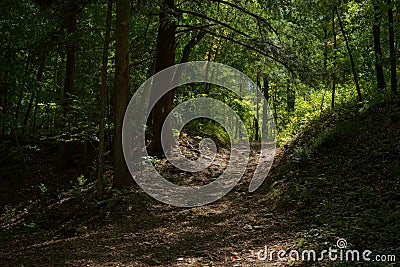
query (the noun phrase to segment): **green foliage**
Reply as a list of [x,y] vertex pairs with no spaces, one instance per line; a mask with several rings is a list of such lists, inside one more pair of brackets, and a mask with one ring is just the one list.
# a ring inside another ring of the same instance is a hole
[[81,186],[86,185],[84,184],[88,181],[87,180],[82,173],[81,175],[77,177],[77,181],[79,186]]
[[46,194],[48,190],[46,186],[42,183],[41,182],[38,186],[39,189],[41,194],[45,195]]
[[229,146],[230,142],[229,136],[225,129],[218,123],[212,120],[206,119],[197,119],[191,121],[184,126],[182,135],[186,134],[186,133],[192,136],[196,136],[198,138],[196,139],[210,138],[218,145],[225,147]]

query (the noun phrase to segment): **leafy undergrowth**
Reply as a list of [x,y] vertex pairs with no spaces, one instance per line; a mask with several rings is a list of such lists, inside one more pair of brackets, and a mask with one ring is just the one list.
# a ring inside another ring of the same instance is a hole
[[[1,188],[8,187],[10,192],[18,191],[22,194],[8,194],[0,220],[0,266],[9,266],[245,266],[285,266],[289,265],[320,266],[393,266],[400,261],[400,139],[400,111],[398,103],[386,102],[369,108],[348,107],[340,114],[328,114],[302,132],[297,139],[283,149],[278,149],[273,168],[263,185],[253,193],[248,192],[248,185],[258,161],[257,144],[253,144],[253,151],[244,177],[232,191],[220,200],[207,206],[192,208],[176,208],[157,202],[135,186],[124,192],[109,191],[107,198],[100,201],[95,198],[93,185],[90,181],[61,187],[56,196],[47,194],[43,187],[37,186],[53,178],[52,165],[30,164],[32,178],[25,181],[25,188],[17,188],[17,184],[5,179],[1,181]],[[347,249],[373,252],[369,257],[373,261],[376,255],[396,255],[396,263],[361,262],[331,261],[326,253],[323,261],[293,261],[286,256],[279,260],[277,251],[283,249],[300,251],[314,250],[318,253],[325,249],[336,249],[336,241],[347,242]],[[201,184],[222,171],[228,158],[226,150],[221,148],[211,169],[189,181]],[[157,161],[158,167],[173,180],[179,177],[164,161]],[[272,258],[258,259],[257,253],[266,247]],[[190,157],[197,149],[189,144],[184,149]],[[84,171],[78,168],[66,174],[76,177]]]

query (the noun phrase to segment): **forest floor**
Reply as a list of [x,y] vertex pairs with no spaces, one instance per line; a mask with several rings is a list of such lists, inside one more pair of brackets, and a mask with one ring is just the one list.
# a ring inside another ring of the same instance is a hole
[[[153,199],[135,186],[123,192],[109,190],[108,196],[103,200],[96,200],[93,182],[88,177],[93,177],[95,164],[78,160],[70,171],[58,172],[56,148],[50,146],[29,152],[29,160],[15,159],[2,162],[0,172],[1,213],[0,222],[0,266],[284,266],[294,265],[309,266],[356,266],[394,266],[400,263],[400,111],[398,103],[385,103],[368,108],[348,107],[344,112],[327,114],[304,130],[291,144],[278,148],[273,167],[263,185],[253,193],[247,192],[250,179],[258,162],[257,143],[253,144],[253,151],[244,177],[232,191],[219,200],[206,206],[191,208],[178,208],[163,204]],[[348,243],[342,250],[349,249],[362,251],[371,250],[370,262],[347,262],[343,259],[330,260],[326,253],[322,261],[293,261],[286,256],[279,260],[277,251],[282,249],[299,251],[314,250],[318,253],[325,249],[335,249],[338,240]],[[205,173],[192,176],[191,181],[203,182],[220,174],[225,167],[224,163],[230,158],[225,149],[221,149],[217,157],[215,166]],[[396,255],[396,262],[373,262],[378,254],[387,258],[391,255]],[[259,259],[256,254],[267,247],[273,258]],[[168,165],[160,160],[159,165],[161,169]],[[189,144],[184,149],[193,151],[193,145]]]

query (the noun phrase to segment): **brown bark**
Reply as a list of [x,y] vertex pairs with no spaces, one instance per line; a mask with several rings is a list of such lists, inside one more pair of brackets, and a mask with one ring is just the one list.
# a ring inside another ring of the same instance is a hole
[[[176,29],[176,25],[174,17],[174,12],[175,4],[174,0],[164,0],[162,4],[161,11],[159,15],[159,23],[157,39],[157,48],[155,72],[158,72],[173,65],[175,61],[176,47],[176,41],[175,37]],[[155,156],[163,156],[163,150],[161,142],[161,132],[165,119],[172,109],[174,94],[172,89],[162,97],[156,104],[152,110],[150,117],[150,128],[152,132],[152,142],[150,146],[151,154]],[[172,145],[172,131],[167,139],[168,145]],[[156,92],[152,90],[151,100]],[[158,88],[157,84],[154,88]],[[170,127],[167,124],[166,127]]]
[[260,140],[259,125],[259,90],[261,90],[261,80],[260,73],[258,73],[257,76],[256,80],[257,84],[256,97],[256,109],[255,126],[255,139],[256,141]]
[[70,114],[74,91],[75,83],[75,78],[76,56],[76,42],[71,38],[72,34],[76,32],[76,14],[74,10],[70,10],[67,16],[66,21],[66,25],[70,38],[67,45],[66,52],[66,69],[64,89],[64,100],[63,107],[64,117],[66,117]]
[[103,49],[102,63],[101,92],[100,100],[101,104],[100,112],[99,131],[99,155],[97,183],[96,182],[97,192],[97,197],[102,198],[104,193],[104,185],[103,180],[104,164],[105,130],[106,103],[107,101],[107,70],[108,54],[110,38],[111,24],[112,11],[113,5],[113,0],[108,0],[105,37]]
[[262,131],[262,135],[264,139],[266,136],[267,138],[269,129],[268,128],[268,122],[269,116],[268,112],[269,94],[269,85],[268,78],[265,76],[263,76],[263,95],[265,100],[263,102],[263,112]]
[[384,71],[383,73],[382,58],[383,60],[382,51],[380,37],[380,23],[382,15],[382,13],[380,5],[377,0],[372,0],[374,9],[374,19],[372,28],[373,34],[374,45],[375,59],[375,65],[376,73],[377,85],[378,89],[384,89],[386,85],[385,86]]
[[336,57],[337,39],[336,35],[335,18],[335,14],[333,11],[332,18],[332,24],[333,42],[333,62],[332,81],[332,89],[331,94],[332,92],[331,101],[331,108],[334,109],[335,103],[336,84],[336,71],[337,65],[336,61],[337,55]]
[[295,105],[296,95],[295,90],[293,90],[290,86],[290,81],[291,80],[287,79],[287,106],[288,112],[294,112],[295,110]]
[[[66,27],[69,37],[68,43],[66,49],[66,67],[64,89],[63,109],[64,131],[66,134],[65,140],[69,138],[69,131],[71,120],[71,110],[72,106],[75,83],[76,52],[77,48],[75,40],[71,38],[73,33],[75,33],[77,28],[76,8],[73,4],[68,9],[65,20],[66,20]],[[73,146],[72,142],[66,141],[64,140],[61,145],[61,150],[59,166],[60,169],[63,170],[68,168],[72,162]]]
[[124,158],[122,144],[122,128],[124,115],[129,101],[129,52],[130,13],[130,0],[117,0],[116,15],[116,59],[115,82],[114,111],[115,126],[114,147],[114,177],[113,186],[116,188],[122,188],[132,184],[132,180]]

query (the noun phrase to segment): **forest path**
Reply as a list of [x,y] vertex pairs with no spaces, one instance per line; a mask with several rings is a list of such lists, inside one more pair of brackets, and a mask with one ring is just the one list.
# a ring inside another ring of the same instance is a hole
[[[88,203],[78,203],[86,200],[69,196],[46,208],[42,215],[44,220],[52,220],[52,211],[61,211],[72,216],[60,224],[60,220],[47,223],[50,229],[32,229],[32,234],[21,234],[14,237],[7,246],[2,246],[0,263],[22,264],[26,266],[55,265],[84,266],[150,266],[154,265],[171,266],[235,266],[235,264],[254,263],[267,264],[257,259],[257,252],[266,246],[281,246],[283,240],[282,231],[287,233],[288,222],[280,212],[274,212],[272,204],[263,193],[248,193],[248,186],[258,162],[260,145],[256,143],[252,143],[249,161],[244,176],[231,192],[219,200],[206,206],[190,208],[178,208],[163,204],[151,198],[141,190],[136,189],[107,201],[95,211],[90,194],[86,193]],[[162,161],[158,162],[161,172],[171,176],[165,178],[188,185],[200,185],[210,182],[223,172],[229,159],[229,151],[221,149],[211,167],[202,172],[183,176],[171,170],[171,165]],[[196,157],[196,149],[189,144],[186,149],[187,155]],[[102,214],[101,220],[96,220],[96,213]],[[74,215],[69,213],[78,207],[79,210]]]
[[[138,188],[123,192],[115,192],[102,202],[94,200],[94,183],[70,187],[54,199],[44,193],[34,200],[29,194],[21,196],[16,204],[6,206],[0,220],[0,266],[210,266],[285,266],[291,263],[286,256],[283,261],[277,259],[279,249],[313,250],[320,251],[336,247],[336,241],[346,239],[348,249],[369,250],[375,254],[400,256],[400,216],[398,200],[400,196],[400,107],[395,103],[385,103],[362,113],[357,108],[344,119],[331,115],[301,134],[297,141],[283,150],[278,149],[273,168],[261,187],[253,193],[248,193],[248,186],[257,162],[257,147],[253,148],[244,177],[234,189],[218,201],[205,206],[192,208],[178,208],[158,202]],[[225,150],[216,157],[222,162],[204,175],[194,175],[189,181],[199,185],[210,181],[206,179],[218,175],[223,169],[223,164],[228,158]],[[160,169],[178,182],[183,179],[166,164],[160,161]],[[269,252],[274,251],[272,259],[260,260],[256,254],[266,246]],[[325,257],[323,261],[312,262],[312,266],[324,266],[336,264]],[[393,266],[394,263],[386,262],[378,266]],[[311,265],[306,260],[303,265]],[[30,188],[28,179],[26,187]]]

